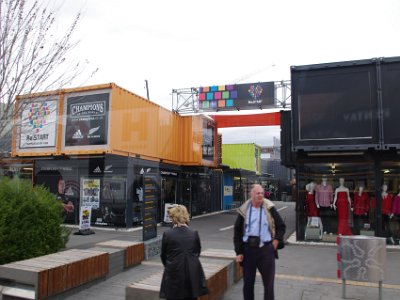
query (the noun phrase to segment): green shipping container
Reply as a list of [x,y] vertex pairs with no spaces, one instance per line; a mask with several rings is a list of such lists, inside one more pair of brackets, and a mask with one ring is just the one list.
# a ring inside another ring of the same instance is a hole
[[243,169],[253,171],[258,175],[262,174],[261,173],[261,147],[253,143],[249,144],[222,144],[222,163],[229,166],[233,169]]

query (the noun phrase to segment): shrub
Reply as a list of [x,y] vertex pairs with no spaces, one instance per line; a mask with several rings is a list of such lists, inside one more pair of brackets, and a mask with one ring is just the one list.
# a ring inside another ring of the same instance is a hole
[[46,189],[40,186],[33,188],[31,183],[25,180],[2,178],[0,184],[0,264],[21,260],[44,255],[56,252],[65,247],[68,240],[70,231],[61,226],[62,222],[62,204]]

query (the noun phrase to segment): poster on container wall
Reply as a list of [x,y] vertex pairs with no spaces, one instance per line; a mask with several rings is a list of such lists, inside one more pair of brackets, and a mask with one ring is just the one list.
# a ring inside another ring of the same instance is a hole
[[45,100],[43,101],[24,101],[21,106],[22,107],[21,114],[21,123],[19,145],[19,149],[36,148],[55,147],[56,138],[57,110],[57,100]]
[[210,120],[204,119],[203,122],[202,135],[203,139],[202,148],[202,159],[204,160],[213,161],[214,159],[214,142],[215,134],[214,136],[215,130],[215,126],[214,122]]
[[109,101],[110,93],[104,93],[76,96],[70,96],[67,98],[66,115],[65,140],[65,146],[82,146],[103,145],[107,145],[108,125],[108,121]]

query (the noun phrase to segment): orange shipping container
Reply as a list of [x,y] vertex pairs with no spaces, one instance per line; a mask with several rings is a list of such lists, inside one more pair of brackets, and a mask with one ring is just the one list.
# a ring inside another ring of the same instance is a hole
[[107,84],[21,96],[17,98],[16,107],[20,112],[15,120],[16,125],[13,134],[13,156],[24,156],[28,157],[58,155],[103,154],[107,153],[126,156],[133,156],[170,163],[185,165],[193,165],[216,166],[215,148],[216,128],[213,120],[206,116],[180,116],[152,102],[126,90],[114,84]]

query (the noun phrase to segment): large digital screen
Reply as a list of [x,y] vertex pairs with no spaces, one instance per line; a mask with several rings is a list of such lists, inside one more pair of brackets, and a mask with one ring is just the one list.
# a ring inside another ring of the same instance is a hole
[[314,150],[333,149],[357,149],[375,147],[379,146],[379,127],[376,70],[376,64],[370,63],[362,63],[353,65],[339,66],[326,64],[322,67],[308,67],[292,68],[292,90],[293,144],[295,150],[302,149]]
[[199,101],[199,109],[206,111],[231,110],[256,109],[270,107],[274,106],[274,82],[264,82],[260,83],[239,84],[211,86],[199,88],[199,93],[198,97]]

